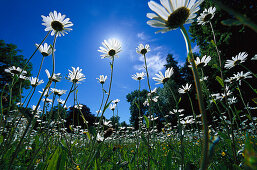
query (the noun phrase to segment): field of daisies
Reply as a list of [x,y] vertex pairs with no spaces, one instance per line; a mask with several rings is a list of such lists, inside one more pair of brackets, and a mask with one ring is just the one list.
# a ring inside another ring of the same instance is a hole
[[[157,33],[169,34],[170,31],[178,29],[185,41],[185,51],[187,55],[188,68],[193,81],[185,83],[176,89],[170,87],[167,93],[171,96],[172,108],[163,115],[158,114],[159,105],[162,101],[157,88],[151,87],[148,66],[148,55],[151,51],[151,44],[139,44],[135,51],[144,58],[144,71],[133,75],[133,79],[138,82],[138,87],[134,87],[139,96],[142,91],[142,83],[146,83],[146,97],[145,101],[134,100],[135,109],[138,113],[136,126],[131,125],[123,126],[114,119],[108,121],[105,116],[106,110],[111,110],[113,115],[118,114],[118,107],[119,99],[111,100],[113,73],[115,60],[119,60],[118,55],[124,51],[120,40],[112,39],[104,40],[98,51],[103,60],[110,60],[110,70],[106,70],[110,76],[100,74],[97,79],[103,94],[94,120],[83,114],[85,107],[79,103],[77,97],[79,84],[83,83],[85,76],[82,69],[78,67],[71,67],[65,81],[69,81],[71,85],[64,90],[58,88],[58,83],[63,79],[60,73],[55,73],[55,50],[57,39],[67,34],[72,34],[72,28],[73,24],[69,18],[57,11],[50,12],[48,16],[42,15],[43,26],[45,26],[46,35],[36,47],[33,53],[23,67],[11,66],[4,70],[11,78],[10,83],[6,83],[1,90],[0,107],[0,169],[126,169],[250,169],[257,169],[257,141],[256,137],[257,113],[257,73],[248,65],[257,65],[257,55],[251,55],[246,51],[241,51],[237,55],[225,57],[219,48],[215,30],[216,26],[212,21],[216,17],[217,7],[222,8],[236,19],[232,21],[225,21],[226,25],[241,24],[257,32],[256,24],[243,14],[230,8],[219,1],[214,1],[210,7],[203,9],[199,8],[205,0],[155,0],[147,2],[151,13],[147,13],[147,24]],[[190,34],[184,26],[186,24],[194,24],[196,28],[204,26],[210,31],[211,41],[208,45],[213,47],[216,57],[216,61],[210,55],[194,55],[192,47]],[[174,67],[168,67],[164,73],[161,71],[152,78],[156,83],[164,87],[173,77],[176,71]],[[41,64],[36,77],[28,77],[26,69],[34,55],[41,52]],[[52,64],[45,72],[41,69],[45,57],[52,57]],[[24,82],[29,82],[30,88],[28,93],[22,98],[21,89]],[[32,98],[39,89],[41,95],[34,104]],[[65,105],[71,100],[74,105],[71,110]],[[48,80],[40,79],[41,75],[47,73]],[[213,71],[205,71],[209,65],[213,65]],[[214,83],[217,92],[208,87]],[[71,122],[67,123],[68,109]],[[49,44],[44,42],[51,38],[53,42]],[[188,100],[187,104],[181,104],[184,100]],[[146,111],[142,114],[142,106]],[[38,89],[38,85],[44,88]],[[233,71],[235,68],[240,71]],[[210,79],[211,75],[214,79]]]

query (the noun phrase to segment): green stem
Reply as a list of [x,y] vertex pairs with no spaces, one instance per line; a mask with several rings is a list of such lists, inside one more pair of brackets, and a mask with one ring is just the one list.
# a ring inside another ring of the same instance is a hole
[[181,26],[180,27],[187,47],[188,55],[188,59],[190,62],[192,66],[193,76],[194,74],[194,80],[196,88],[199,106],[199,109],[202,116],[203,128],[204,132],[203,141],[202,151],[201,160],[201,164],[200,169],[203,170],[207,169],[208,167],[208,158],[209,138],[207,120],[207,116],[205,111],[203,98],[202,94],[202,90],[199,77],[194,59],[192,51],[191,43],[188,35],[186,30],[183,25]]

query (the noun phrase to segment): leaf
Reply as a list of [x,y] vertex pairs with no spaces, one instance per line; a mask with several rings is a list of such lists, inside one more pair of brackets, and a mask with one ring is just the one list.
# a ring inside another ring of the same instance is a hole
[[257,104],[257,98],[253,98],[252,101]]
[[144,114],[145,123],[146,121],[147,128],[149,128],[149,120]]
[[171,151],[169,151],[167,156],[166,163],[166,168],[164,169],[168,169],[172,166],[171,162],[172,163],[171,155]]
[[47,169],[51,170],[56,169],[57,169],[57,166],[60,154],[60,152],[59,154],[60,150],[61,149],[57,148],[54,153],[52,157],[48,160],[48,165]]
[[240,21],[239,21],[235,19],[229,19],[221,21],[222,24],[226,26],[236,26],[241,25]]
[[139,110],[140,110],[140,108],[137,102],[135,102],[136,105]]
[[3,141],[3,136],[1,134],[0,139],[0,143],[4,142]]
[[222,79],[218,76],[216,76],[216,79],[222,87],[224,87],[224,83]]
[[182,98],[180,96],[178,103],[179,104],[180,103]]
[[102,114],[104,114],[107,108],[108,108],[112,101],[110,101],[104,108]]

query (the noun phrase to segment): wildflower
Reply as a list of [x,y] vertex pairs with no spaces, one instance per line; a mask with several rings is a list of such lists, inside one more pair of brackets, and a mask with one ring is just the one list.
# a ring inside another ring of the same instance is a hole
[[75,105],[74,108],[80,110],[84,107],[83,106],[82,104],[77,104],[79,105]]
[[249,72],[243,73],[243,71],[239,72],[237,74],[233,74],[234,76],[234,80],[235,78],[238,82],[239,80],[239,85],[241,85],[241,80],[243,79],[252,78],[252,76],[249,76],[252,74]]
[[163,84],[168,81],[171,76],[174,72],[172,67],[170,68],[168,68],[165,72],[165,76],[163,75],[161,71],[159,71],[159,74],[154,74],[158,77],[153,77],[154,80],[158,82],[158,83],[155,84],[159,84],[163,83]]
[[96,139],[98,142],[102,142],[104,139],[105,138],[98,133],[96,137]]
[[228,104],[231,104],[229,105],[234,104],[237,102],[237,98],[233,96],[232,98],[228,98]]
[[220,154],[224,157],[226,154],[227,153],[223,152]]
[[52,103],[52,99],[47,98],[43,98],[42,101],[48,103]]
[[181,26],[185,24],[192,23],[194,18],[196,17],[196,12],[200,9],[199,6],[203,1],[204,0],[200,0],[196,2],[196,0],[161,0],[161,5],[153,1],[148,2],[148,5],[151,10],[155,12],[156,13],[148,13],[147,16],[150,20],[146,23],[149,25],[153,27],[159,28],[163,28],[155,33],[159,32],[163,33],[176,29]]
[[156,96],[151,100],[156,103],[157,101],[158,103],[158,100],[159,96]]
[[149,106],[150,105],[148,101],[149,100],[144,100],[146,101],[142,104],[145,106]]
[[51,91],[56,95],[60,96],[66,93],[67,90],[62,90],[54,88],[51,88]]
[[57,99],[58,103],[60,104],[64,104],[65,102],[65,101],[61,99]]
[[152,90],[151,91],[151,92],[146,95],[150,96],[151,96],[151,95],[156,93],[157,92],[157,88],[156,87]]
[[120,103],[120,100],[118,99],[114,100],[111,102],[117,105],[119,101]]
[[51,76],[48,70],[46,69],[45,71],[47,75],[48,79],[52,79],[53,83],[54,82],[60,82],[61,78],[60,74],[62,73],[53,74],[52,78],[51,77]]
[[179,87],[178,92],[183,94],[189,92],[191,88],[191,86],[192,84],[189,85],[188,82],[184,87],[182,84],[182,88],[180,88]]
[[136,80],[143,80],[145,75],[145,73],[143,72],[141,73],[137,73],[133,75],[132,76],[133,79]]
[[234,57],[232,57],[232,60],[226,60],[225,66],[223,66],[227,69],[230,69],[235,66],[241,63],[245,62],[248,55],[246,52],[240,52],[239,54]]
[[145,55],[146,53],[150,51],[150,47],[149,44],[146,44],[145,46],[142,44],[138,44],[140,45],[136,48],[136,52],[139,54]]
[[208,79],[208,76],[205,76],[201,78],[200,81],[200,82],[205,81]]
[[49,88],[45,90],[45,93],[43,88],[42,91],[37,91],[42,94],[44,92],[43,96],[48,97],[49,96],[48,92],[49,94]]
[[173,111],[168,112],[171,114],[175,114],[180,113],[184,111],[184,109],[173,109]]
[[18,74],[25,76],[27,73],[27,71],[23,70],[19,67],[12,66],[4,70],[6,73],[10,73],[12,76],[16,75],[20,75]]
[[67,70],[69,71],[68,80],[69,80],[74,83],[78,83],[83,80],[86,79],[84,74],[80,72],[83,70],[78,67],[75,69],[73,66],[72,68],[72,72],[71,70]]
[[250,59],[253,60],[257,60],[257,54],[254,54],[256,55],[252,58]]
[[110,108],[109,106],[110,110],[114,111],[116,107],[116,104],[110,104]]
[[95,78],[98,79],[98,80],[100,84],[104,84],[107,78],[107,76],[101,75],[100,74],[100,78]]
[[113,128],[108,128],[104,133],[104,138],[110,137],[112,134],[114,130]]
[[215,7],[210,7],[209,9],[205,9],[200,15],[197,19],[198,24],[201,25],[206,25],[204,24],[209,23],[214,16],[215,15],[216,9]]
[[[201,58],[203,59],[201,59],[198,57],[196,58],[195,63],[198,68],[200,68],[204,67],[208,64],[211,59],[211,57],[210,56],[206,56],[206,55]],[[191,66],[190,64],[189,67]]]
[[55,33],[58,36],[56,37],[67,34],[67,31],[73,30],[70,28],[69,27],[73,26],[73,23],[70,21],[69,20],[71,19],[67,18],[65,19],[66,16],[65,15],[61,15],[61,13],[57,13],[56,11],[48,13],[50,15],[46,17],[42,15],[40,16],[43,18],[43,22],[45,22],[41,24],[45,26],[46,26],[45,31],[52,31],[51,33],[52,37]]
[[103,44],[102,42],[103,47],[100,46],[99,48],[100,48],[98,51],[104,54],[101,55],[103,60],[103,58],[113,58],[114,56],[118,57],[118,55],[117,55],[121,50],[121,44],[118,40],[114,39],[109,39],[108,41],[104,40]]
[[103,125],[106,126],[110,126],[111,124],[110,125],[111,121],[107,121],[103,120]]
[[44,43],[44,45],[42,45],[38,46],[40,45],[36,43],[37,44],[35,44],[38,49],[40,52],[44,57],[48,56],[52,54],[52,49],[51,45],[46,44],[48,43]]
[[30,77],[29,79],[32,87],[35,87],[43,83],[45,82],[42,80],[38,81],[40,80],[36,77]]

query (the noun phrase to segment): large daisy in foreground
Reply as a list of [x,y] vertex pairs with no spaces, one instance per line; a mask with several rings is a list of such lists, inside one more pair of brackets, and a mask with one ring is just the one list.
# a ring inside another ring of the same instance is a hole
[[57,13],[55,10],[54,12],[50,12],[48,17],[41,15],[42,19],[43,17],[43,22],[45,22],[41,24],[46,26],[45,31],[52,31],[51,33],[52,37],[54,34],[58,34],[56,35],[59,36],[63,35],[68,34],[67,31],[73,30],[70,28],[69,27],[73,26],[73,23],[69,20],[71,19],[67,18],[65,19],[66,16],[61,14],[62,13]]
[[118,55],[117,55],[121,50],[121,44],[118,40],[114,39],[110,39],[108,40],[104,40],[103,44],[102,42],[103,47],[100,46],[99,48],[100,48],[98,51],[104,54],[101,55],[103,60],[103,58],[113,58],[114,56],[118,57]]
[[159,4],[153,1],[148,2],[148,5],[151,10],[155,12],[156,13],[149,13],[148,12],[147,17],[152,20],[147,21],[147,24],[153,27],[159,28],[163,28],[155,33],[159,32],[163,33],[176,29],[181,26],[185,24],[192,23],[194,18],[196,17],[196,12],[200,9],[199,6],[203,1],[204,0],[160,0],[160,1],[162,5]]

